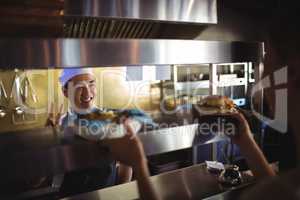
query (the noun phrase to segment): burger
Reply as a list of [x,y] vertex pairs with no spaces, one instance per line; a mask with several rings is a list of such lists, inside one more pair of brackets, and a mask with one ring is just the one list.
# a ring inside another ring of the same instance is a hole
[[203,99],[199,102],[197,103],[196,107],[200,114],[223,114],[236,112],[234,101],[229,98],[225,96],[217,95],[211,95],[213,96],[208,96]]
[[237,128],[239,123],[236,118],[231,115],[237,113],[238,109],[235,106],[234,101],[229,98],[225,96],[215,95],[211,95],[213,96],[208,96],[204,98],[199,102],[193,106],[193,118],[198,120],[199,126],[198,132],[203,135],[207,136],[209,140],[210,138],[218,134],[232,135],[238,132]]

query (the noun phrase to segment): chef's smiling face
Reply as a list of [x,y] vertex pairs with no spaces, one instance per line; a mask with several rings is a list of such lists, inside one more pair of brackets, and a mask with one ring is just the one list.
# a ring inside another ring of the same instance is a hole
[[64,88],[64,94],[70,101],[74,110],[79,111],[77,110],[83,111],[87,110],[93,107],[95,96],[96,98],[96,81],[94,76],[90,74],[81,74],[83,75],[78,75],[73,78],[69,81],[68,80],[68,84],[67,88]]

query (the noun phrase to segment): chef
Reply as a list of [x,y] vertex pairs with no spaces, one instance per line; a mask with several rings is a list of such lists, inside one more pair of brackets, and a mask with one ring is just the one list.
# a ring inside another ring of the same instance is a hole
[[[96,82],[96,78],[92,70],[88,68],[70,68],[63,70],[59,78],[62,88],[63,95],[68,99],[70,105],[68,111],[63,115],[59,114],[55,115],[50,115],[47,122],[47,125],[60,125],[58,126],[64,129],[70,127],[78,127],[83,125],[80,121],[80,116],[92,113],[96,113],[107,112],[107,109],[103,109],[97,108],[94,104],[97,95]],[[67,188],[65,194],[68,195],[68,187],[70,187],[77,192],[84,189],[83,183],[86,183],[88,188],[94,187],[95,184],[101,187],[108,187],[117,184],[129,182],[132,177],[132,168],[124,164],[115,161],[107,164],[105,170],[107,174],[103,180],[103,166],[101,169],[95,168],[72,173],[65,175],[64,184]],[[151,118],[141,112],[137,112],[136,110],[129,110],[130,112],[135,114],[137,119],[142,123],[146,120],[151,121]],[[95,123],[100,127],[106,125],[110,121],[92,120],[89,121],[85,120],[85,126],[91,126],[95,127]],[[95,137],[99,139],[103,138],[103,135],[96,130],[95,134],[88,132],[84,132],[84,137]],[[92,130],[91,128],[86,130]]]

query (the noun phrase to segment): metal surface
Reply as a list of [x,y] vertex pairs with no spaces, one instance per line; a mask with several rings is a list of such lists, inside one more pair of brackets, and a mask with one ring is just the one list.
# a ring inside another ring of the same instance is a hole
[[202,145],[211,143],[226,139],[226,138],[214,135],[202,135],[198,134],[198,124],[189,124],[191,125],[177,126],[179,127],[167,128],[138,134],[144,146],[145,151],[148,156],[178,150],[192,147],[198,145]]
[[28,0],[24,2],[4,0],[0,1],[0,13],[2,14],[0,20],[0,26],[5,28],[0,29],[0,36],[5,37],[16,37],[43,38],[47,37],[56,38],[60,37],[75,38],[144,38],[191,39],[196,38],[207,25],[217,23],[217,0],[116,0],[62,0],[44,1]]
[[7,39],[0,39],[0,66],[7,69],[22,68],[34,69],[43,68],[57,68],[91,66],[89,67],[110,66],[151,65],[186,64],[191,64],[236,62],[247,61],[256,62],[262,60],[262,43],[227,42],[215,41],[171,40],[139,40],[129,39],[125,40],[119,39],[116,40],[94,39]]
[[170,21],[182,22],[199,23],[210,23],[214,24],[217,23],[217,9],[216,0],[143,0],[78,0],[74,1],[70,0],[65,0],[65,5],[64,12],[65,16],[95,17],[137,19],[147,20]]
[[0,185],[4,185],[17,180],[24,180],[37,178],[45,176],[61,174],[70,171],[101,165],[102,161],[109,159],[104,150],[95,145],[85,141],[76,137],[69,137],[61,138],[50,128],[42,128],[44,129],[39,129],[17,132],[2,133],[0,137],[0,153],[1,159],[0,174],[1,178]]
[[[66,130],[63,138],[59,136],[49,128],[40,129],[18,132],[2,133],[0,137],[0,151],[1,159],[0,174],[2,178],[0,184],[16,180],[26,179],[51,175],[60,174],[71,171],[101,165],[102,161],[110,159],[106,151],[100,148],[96,144],[92,144],[75,136],[73,132]],[[197,124],[191,124],[175,127],[143,132],[138,135],[143,143],[147,155],[152,155],[188,148],[197,145],[210,143],[224,138],[215,137],[214,135],[206,136],[197,135]]]
[[192,39],[198,36],[205,26],[202,25],[217,24],[217,9],[216,0],[150,0],[83,0],[75,1],[65,0],[63,37],[72,38],[161,38]]
[[71,38],[151,38],[158,34],[160,27],[160,23],[149,21],[143,21],[123,20],[117,19],[87,18],[69,17],[65,17],[64,32],[64,37]]
[[[209,197],[216,194],[221,193],[228,195],[233,188],[227,187],[222,186],[218,181],[216,176],[209,173],[206,168],[204,164],[196,165],[190,167],[181,169],[151,177],[151,181],[155,189],[162,199],[201,199]],[[136,182],[130,182],[132,183],[124,184],[91,192],[77,195],[71,197],[67,197],[61,200],[98,200],[121,199],[126,200],[139,198]],[[241,185],[237,188],[242,188],[248,185],[248,183],[244,183]]]

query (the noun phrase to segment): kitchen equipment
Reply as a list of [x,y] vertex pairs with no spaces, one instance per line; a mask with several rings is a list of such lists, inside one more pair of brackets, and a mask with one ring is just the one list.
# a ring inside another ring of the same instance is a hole
[[16,107],[15,106],[14,111],[17,115],[23,115],[24,114],[24,110],[20,107]]
[[27,101],[30,95],[34,103],[37,103],[37,96],[28,77],[26,73],[20,74],[20,71],[17,69],[15,69],[15,75],[13,83],[12,90],[10,97],[11,100],[14,100],[15,107],[13,108],[12,119],[12,123],[16,125],[21,124],[30,124],[36,122],[37,118],[35,114],[36,113],[27,113],[32,115],[33,115],[33,119],[30,119],[30,120],[26,118],[27,112],[26,114],[26,108],[30,108]]
[[205,161],[206,167],[209,172],[213,174],[220,174],[225,168],[223,164],[224,163],[222,163],[215,161]]
[[[66,39],[62,38],[58,39],[0,39],[0,52],[2,52],[0,62],[0,67],[8,69],[15,69],[10,66],[17,66],[22,69],[42,69],[55,68],[78,67],[97,67],[101,66],[105,67],[114,66],[136,66],[153,65],[162,66],[173,64],[188,64],[221,63],[240,62],[246,60],[250,62],[259,62],[262,58],[263,44],[258,42],[239,42],[217,41],[185,40],[177,40],[121,39]],[[27,53],[30,48],[30,54]],[[206,52],[215,52],[210,54]]]
[[0,82],[0,119],[5,117],[7,114],[7,109],[4,105],[3,107],[4,102],[6,105],[8,102],[7,94],[6,93],[3,82],[2,81],[1,79]]
[[230,186],[234,186],[242,183],[242,177],[240,172],[239,171],[239,167],[235,165],[228,165],[230,166],[225,166],[225,168],[222,172],[219,177],[219,180],[222,184]]
[[[124,0],[120,1],[100,0],[79,0],[77,1],[65,0],[64,15],[64,33],[65,37],[104,38],[152,38],[181,37],[192,37],[201,31],[204,24],[213,24],[217,23],[217,9],[216,0],[181,0],[177,1],[163,0],[156,1],[142,0]],[[195,27],[196,23],[201,26]],[[174,28],[180,26],[182,29]],[[188,28],[189,27],[194,27],[194,29]]]
[[15,107],[19,107],[18,105],[22,104],[22,97],[21,97],[23,92],[21,86],[21,82],[19,74],[19,70],[18,69],[14,69],[15,74],[14,76],[12,88],[11,92],[10,99],[14,100],[14,102],[17,106]]
[[204,77],[204,73],[200,73],[198,76],[198,80],[202,80]]
[[36,103],[38,102],[37,95],[28,76],[26,75],[26,71],[25,73],[25,77],[23,81],[22,82],[22,88],[21,93],[22,91],[21,95],[22,101],[25,103],[27,103],[27,99],[28,100],[30,96],[32,100],[35,104]]
[[4,118],[5,117],[7,113],[6,112],[6,108],[5,108],[2,106],[0,106],[0,118]]
[[1,27],[6,27],[0,33],[4,37],[8,36],[35,37],[41,38],[42,37],[89,38],[175,38],[190,39],[194,38],[208,25],[217,23],[217,0],[155,0],[151,1],[147,0],[63,0],[41,1],[30,0],[29,2],[15,1],[5,1],[1,3],[5,11],[2,15],[3,20],[0,23]]
[[0,104],[7,103],[8,103],[8,99],[6,91],[3,83],[1,79],[0,81]]

